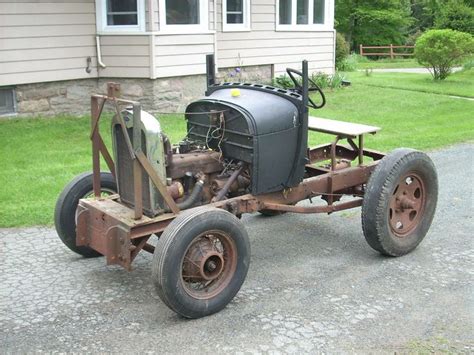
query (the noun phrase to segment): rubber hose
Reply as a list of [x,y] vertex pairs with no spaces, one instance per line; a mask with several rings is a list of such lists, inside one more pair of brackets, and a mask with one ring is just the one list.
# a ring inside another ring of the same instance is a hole
[[[198,180],[195,185],[191,193],[186,200],[183,201],[179,203],[177,203],[178,208],[181,210],[185,210],[190,208],[194,206],[198,201],[201,197],[203,191],[204,181],[200,180]],[[165,211],[167,212],[171,212],[171,211],[168,206]]]

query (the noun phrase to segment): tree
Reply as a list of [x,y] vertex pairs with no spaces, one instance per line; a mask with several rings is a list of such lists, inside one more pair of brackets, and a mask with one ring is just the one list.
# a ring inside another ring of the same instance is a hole
[[408,32],[408,28],[411,21],[410,14],[410,4],[409,0],[336,0],[336,29],[340,32],[344,33],[352,49],[357,48],[359,44],[374,45],[400,44],[404,43]]
[[474,53],[474,37],[470,34],[448,29],[443,30],[432,30],[428,31],[417,40],[415,50],[415,56],[419,63],[428,68],[435,80],[445,80],[451,73],[452,68],[456,65],[461,64],[464,59]]
[[474,9],[472,5],[470,6],[461,0],[448,0],[441,6],[435,21],[436,28],[443,29],[451,29],[472,34],[474,36]]

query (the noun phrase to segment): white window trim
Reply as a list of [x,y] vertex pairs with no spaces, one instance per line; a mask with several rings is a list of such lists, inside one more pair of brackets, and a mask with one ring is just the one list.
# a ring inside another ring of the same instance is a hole
[[314,1],[310,0],[308,6],[309,20],[309,24],[297,24],[297,0],[292,0],[292,18],[291,20],[292,24],[288,25],[279,25],[280,16],[279,11],[280,5],[279,7],[280,0],[277,0],[276,5],[276,14],[275,21],[276,25],[275,30],[278,31],[299,31],[303,32],[334,31],[334,0],[325,0],[325,12],[324,16],[325,24],[313,24],[314,6]]
[[242,24],[227,24],[227,0],[222,0],[222,23],[223,29],[222,27],[223,32],[232,32],[247,31],[251,31],[251,0],[243,0],[243,18],[244,20]]
[[200,24],[192,25],[181,24],[175,25],[170,25],[166,24],[166,0],[158,0],[159,4],[159,8],[160,32],[168,34],[189,34],[210,33],[209,26],[209,13],[208,0],[200,0]]
[[107,11],[106,4],[107,0],[96,0],[96,11],[97,33],[124,33],[129,32],[131,33],[144,32],[146,28],[145,27],[146,22],[145,17],[145,0],[137,0],[137,7],[138,25],[121,25],[113,26],[107,25]]

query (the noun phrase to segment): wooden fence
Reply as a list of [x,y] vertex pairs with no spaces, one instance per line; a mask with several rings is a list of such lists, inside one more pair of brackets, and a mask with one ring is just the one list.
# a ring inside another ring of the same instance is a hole
[[[395,49],[413,49],[416,47],[414,46],[395,46],[391,44],[388,46],[363,46],[361,43],[360,48],[360,55],[365,56],[388,56],[392,59],[393,59],[398,56],[414,56],[414,50],[409,53],[405,53],[395,52]],[[389,51],[367,52],[363,51],[366,49],[372,49],[383,50],[388,49]]]

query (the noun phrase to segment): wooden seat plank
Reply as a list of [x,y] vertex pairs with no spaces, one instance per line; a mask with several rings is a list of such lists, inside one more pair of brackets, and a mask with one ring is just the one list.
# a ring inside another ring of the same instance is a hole
[[314,131],[331,134],[343,137],[356,137],[365,134],[374,134],[382,128],[378,127],[360,124],[345,122],[310,116],[308,122],[308,129]]

